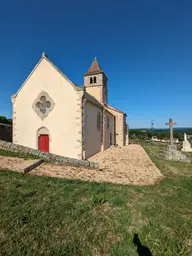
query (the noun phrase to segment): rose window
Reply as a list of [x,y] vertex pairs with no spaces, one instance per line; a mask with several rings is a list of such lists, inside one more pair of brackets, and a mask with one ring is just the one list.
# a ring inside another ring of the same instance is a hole
[[41,119],[43,119],[48,116],[49,112],[50,113],[54,106],[54,103],[50,96],[47,94],[49,93],[47,93],[43,91],[43,92],[40,93],[40,94],[34,102],[33,104],[33,108],[34,110]]
[[40,101],[39,100],[36,104],[37,109],[38,108],[41,113],[45,114],[47,109],[49,109],[51,106],[51,102],[47,100],[45,96],[41,96]]

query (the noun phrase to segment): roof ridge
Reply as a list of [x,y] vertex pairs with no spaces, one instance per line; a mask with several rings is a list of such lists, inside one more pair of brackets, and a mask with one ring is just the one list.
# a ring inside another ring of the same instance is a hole
[[105,107],[113,110],[121,113],[127,115],[125,112],[120,110],[115,107],[112,106],[108,104],[104,104]]
[[37,68],[43,59],[44,59],[63,77],[74,87],[74,89],[78,90],[82,90],[82,88],[78,86],[74,83],[59,69],[48,57],[45,52],[43,52],[40,59],[39,60],[32,70],[24,81],[21,85],[19,89],[18,89],[16,93],[11,96],[12,99],[16,98],[18,94],[24,86],[33,73]]

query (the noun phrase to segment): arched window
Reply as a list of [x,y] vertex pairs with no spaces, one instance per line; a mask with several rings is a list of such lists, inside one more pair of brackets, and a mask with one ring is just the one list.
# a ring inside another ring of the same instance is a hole
[[93,78],[91,76],[90,78],[90,84],[94,83],[93,82]]
[[96,77],[94,77],[94,83],[96,83]]
[[100,112],[98,112],[97,117],[97,130],[100,130],[101,126],[101,117]]
[[109,128],[109,116],[107,116],[107,128]]

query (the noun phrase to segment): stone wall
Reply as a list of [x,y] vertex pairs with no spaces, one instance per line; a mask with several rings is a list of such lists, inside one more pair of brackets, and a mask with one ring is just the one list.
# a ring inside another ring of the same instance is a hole
[[7,124],[0,123],[0,140],[6,141],[8,142],[12,142],[12,126]]
[[117,111],[110,108],[108,108],[106,107],[108,111],[112,113],[115,116],[116,120],[116,144],[118,144],[120,146],[124,146],[126,145],[126,141],[125,124],[125,117],[123,113]]
[[37,156],[40,158],[53,162],[61,164],[65,164],[75,166],[79,166],[95,168],[99,168],[99,164],[94,162],[92,162],[85,160],[80,160],[72,158],[65,157],[41,151],[34,149],[19,145],[4,141],[0,140],[0,148],[6,150],[8,150],[12,152],[17,152],[25,154],[29,154]]

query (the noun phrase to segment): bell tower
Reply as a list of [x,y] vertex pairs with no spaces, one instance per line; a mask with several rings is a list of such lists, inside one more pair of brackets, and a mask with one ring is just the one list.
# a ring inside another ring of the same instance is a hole
[[107,82],[108,80],[106,76],[102,70],[96,58],[97,57],[95,57],[88,71],[84,76],[84,85],[86,88],[87,93],[94,97],[102,104],[107,104],[108,102],[108,93]]

